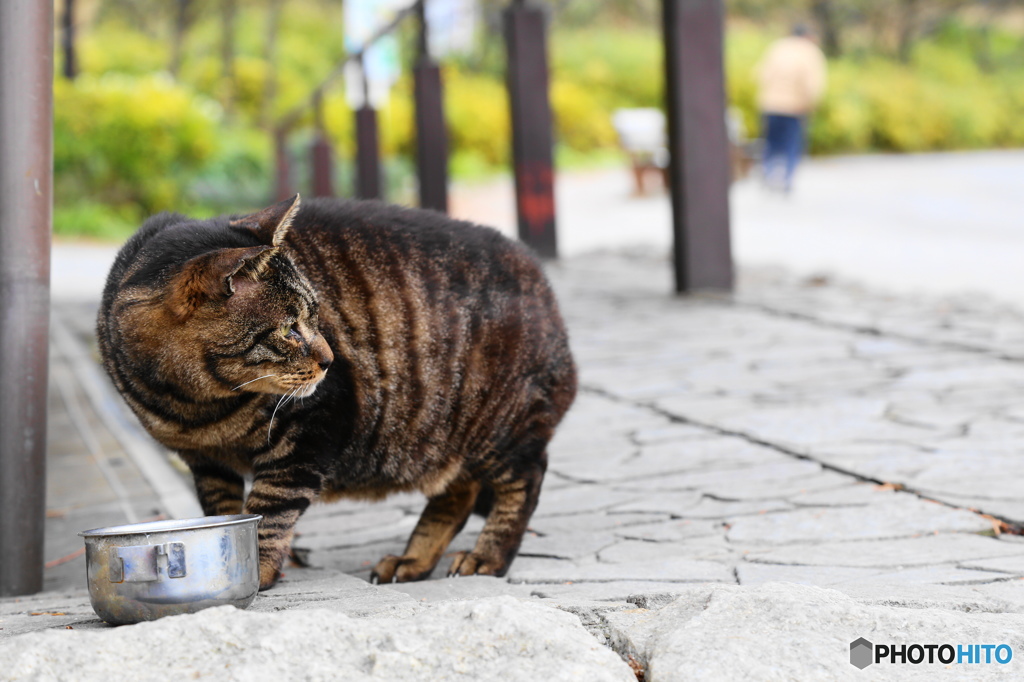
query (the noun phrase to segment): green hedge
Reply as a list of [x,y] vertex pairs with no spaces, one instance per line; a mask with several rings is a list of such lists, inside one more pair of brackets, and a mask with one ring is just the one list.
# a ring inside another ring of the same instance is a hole
[[[872,151],[915,152],[1024,146],[1024,88],[1024,68],[1018,65],[989,73],[982,71],[962,40],[950,41],[941,34],[936,40],[918,44],[908,65],[874,56],[852,56],[829,62],[829,87],[819,108],[812,117],[809,134],[811,152],[823,154],[855,153]],[[759,127],[754,68],[769,41],[763,32],[742,28],[731,31],[727,43],[727,71],[730,101],[742,110],[748,129],[756,133]]]
[[118,205],[133,204],[148,212],[172,209],[180,204],[187,186],[214,156],[217,149],[217,108],[163,76],[133,77],[113,74],[98,78],[83,75],[72,84],[62,80],[56,81],[54,92],[54,151],[55,189],[58,202],[65,204],[80,201]]
[[[83,74],[73,84],[59,78],[55,84],[55,224],[59,233],[116,233],[148,213],[168,209],[205,213],[255,206],[265,200],[273,170],[269,136],[256,127],[270,70],[262,55],[263,15],[241,14],[234,86],[229,89],[221,74],[217,22],[205,19],[191,31],[178,81],[158,72],[170,59],[165,43],[125,26],[104,23],[80,40]],[[1024,67],[1019,61],[1021,38],[1004,32],[992,34],[986,71],[978,67],[977,34],[954,23],[916,47],[909,65],[873,56],[852,56],[830,62],[830,86],[809,130],[812,153],[902,152],[1024,146]],[[561,159],[606,158],[618,144],[610,120],[616,108],[659,106],[662,98],[662,48],[657,30],[595,28],[586,30],[556,30],[551,37],[551,95]],[[478,177],[508,165],[510,128],[507,97],[495,45],[475,68],[469,58],[446,63],[443,73],[454,177]],[[317,3],[301,2],[287,7],[282,16],[273,117],[304,99],[340,56],[336,27],[323,22]],[[726,44],[727,93],[731,105],[739,109],[752,136],[759,131],[754,67],[775,35],[739,23],[728,30]],[[412,87],[407,73],[380,114],[382,148],[386,157],[409,159],[414,153]],[[325,98],[326,124],[340,158],[348,162],[354,151],[352,114],[338,85]],[[392,175],[409,174],[409,162],[391,164]],[[231,95],[228,115],[219,105]],[[304,135],[292,136],[297,152]]]

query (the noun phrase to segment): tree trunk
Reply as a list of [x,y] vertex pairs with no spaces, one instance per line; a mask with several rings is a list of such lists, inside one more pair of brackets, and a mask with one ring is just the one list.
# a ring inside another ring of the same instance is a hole
[[836,10],[833,0],[813,0],[812,7],[812,14],[819,27],[823,50],[827,56],[832,58],[839,57],[841,53],[841,45],[839,29],[839,23]]
[[918,0],[901,0],[900,5],[900,20],[897,50],[897,56],[900,61],[907,64],[910,60],[912,48],[916,37],[916,29],[918,10]]
[[276,95],[276,79],[277,75],[276,62],[276,46],[281,12],[283,4],[282,0],[268,0],[266,31],[266,36],[264,48],[264,60],[267,66],[263,95],[260,107],[260,125],[266,128],[270,128],[273,101]]
[[64,59],[63,62],[63,76],[69,80],[74,80],[78,71],[77,61],[75,47],[74,24],[74,0],[65,0],[64,5],[64,10],[62,16],[62,26],[61,39]]
[[221,24],[222,34],[221,49],[223,82],[222,93],[222,104],[227,114],[232,113],[235,91],[235,79],[234,68],[235,46],[234,38],[236,14],[236,0],[221,0]]
[[172,75],[177,78],[180,70],[183,57],[184,43],[189,26],[191,23],[191,0],[177,0],[176,5],[176,13],[173,34],[171,63],[169,69]]

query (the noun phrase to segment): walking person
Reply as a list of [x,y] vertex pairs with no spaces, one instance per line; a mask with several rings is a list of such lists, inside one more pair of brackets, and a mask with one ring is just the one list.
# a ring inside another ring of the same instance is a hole
[[827,71],[825,56],[815,42],[807,26],[799,24],[793,30],[791,35],[778,40],[771,45],[757,68],[758,104],[763,117],[763,133],[765,141],[763,156],[764,181],[768,188],[788,193],[792,190],[793,175],[803,152],[808,117],[817,105],[825,90]]

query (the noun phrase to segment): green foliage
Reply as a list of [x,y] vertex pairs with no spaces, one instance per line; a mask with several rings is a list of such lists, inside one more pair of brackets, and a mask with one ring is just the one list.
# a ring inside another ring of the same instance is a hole
[[[832,154],[874,151],[915,152],[1014,146],[1024,145],[1020,113],[1023,97],[1019,84],[1024,82],[1024,68],[1020,65],[993,73],[982,71],[961,32],[949,30],[917,45],[908,64],[876,56],[867,58],[846,57],[829,62],[829,86],[823,101],[811,119],[809,135],[811,153]],[[754,67],[768,43],[765,35],[746,27],[730,31],[726,49],[728,88],[731,103],[740,108],[750,132],[759,130]]]
[[59,202],[55,205],[53,215],[53,228],[56,235],[63,237],[84,237],[115,241],[124,239],[132,234],[138,227],[143,215],[131,205],[115,205],[107,203],[98,203],[85,199],[72,202]]
[[[221,12],[199,4],[180,51],[182,59],[174,79],[170,75],[174,10],[156,0],[108,0],[94,23],[81,29],[78,44],[82,75],[73,84],[57,78],[55,96],[55,223],[60,234],[116,235],[149,213],[169,209],[202,215],[255,208],[268,199],[273,168],[272,140],[265,127],[301,103],[344,56],[339,5],[318,0],[292,0],[282,5],[275,49],[268,51],[267,3],[239,3],[230,75],[223,64]],[[850,29],[848,54],[829,63],[829,89],[810,125],[810,149],[818,154],[1024,146],[1024,38],[995,24],[977,26],[946,19],[930,36],[917,40],[905,64],[881,53]],[[578,166],[620,157],[610,117],[617,108],[662,106],[663,58],[656,0],[603,0],[591,4],[546,0],[556,11],[550,34],[551,90],[559,164]],[[475,178],[508,167],[510,152],[509,106],[504,81],[504,50],[498,29],[506,0],[485,0],[488,28],[476,53],[446,60],[443,71],[452,174],[457,179]],[[732,9],[780,22],[774,31],[742,21],[729,22],[725,46],[727,99],[741,114],[749,134],[756,137],[760,125],[754,67],[785,22],[808,7],[779,0],[728,0]],[[378,118],[391,198],[409,195],[415,149],[411,76],[407,69]],[[350,186],[355,124],[340,79],[324,96],[324,123],[338,158],[339,186]],[[307,109],[296,125],[289,148],[299,188],[306,188],[313,115]],[[403,59],[410,60],[411,24],[402,30]]]
[[271,191],[272,143],[268,136],[262,132],[248,127],[222,127],[218,133],[216,153],[203,168],[192,177],[183,204],[174,209],[189,214],[218,213],[258,208],[265,203]]
[[507,93],[502,81],[456,69],[448,69],[444,75],[446,114],[451,148],[455,153],[468,154],[493,167],[501,167],[508,163],[510,152],[511,121]]
[[146,75],[165,69],[169,60],[169,51],[166,45],[154,40],[150,37],[118,23],[102,25],[81,37],[78,42],[79,66],[83,73],[95,75],[99,75],[113,72],[132,75]]
[[83,76],[71,84],[59,79],[54,85],[54,159],[56,196],[58,203],[67,205],[75,201],[106,202],[115,205],[135,205],[148,212],[177,208],[192,177],[201,170],[216,152],[216,106],[161,76],[132,77],[118,74],[100,78]]
[[600,28],[557,32],[551,36],[552,72],[554,82],[570,82],[587,92],[603,109],[606,116],[610,110],[622,107],[642,107],[659,106],[662,98],[663,83],[662,68],[663,60],[660,34],[652,27],[627,29]]
[[555,117],[556,132],[560,142],[569,148],[578,151],[591,151],[615,146],[617,140],[615,131],[611,124],[608,110],[601,105],[595,95],[585,88],[571,81],[558,79],[553,83],[550,95]]

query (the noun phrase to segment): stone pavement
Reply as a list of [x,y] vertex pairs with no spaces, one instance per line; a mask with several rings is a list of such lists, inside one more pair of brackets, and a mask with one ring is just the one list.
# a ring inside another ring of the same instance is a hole
[[[1024,464],[1017,451],[1024,438],[1024,317],[1012,308],[975,298],[946,299],[893,297],[824,278],[800,279],[769,269],[745,270],[735,296],[669,297],[670,271],[662,259],[590,255],[551,266],[581,372],[581,395],[552,443],[549,473],[521,553],[506,578],[441,578],[414,584],[373,586],[364,581],[380,555],[400,552],[424,502],[416,495],[399,495],[378,504],[346,502],[315,507],[301,520],[296,545],[307,551],[311,568],[289,568],[280,586],[259,596],[249,613],[222,610],[114,630],[97,621],[88,603],[80,557],[47,569],[47,593],[0,601],[0,679],[89,679],[116,665],[156,680],[155,666],[200,675],[231,664],[238,679],[270,677],[268,656],[297,670],[318,671],[315,650],[353,667],[352,679],[500,679],[606,679],[633,679],[628,663],[651,679],[840,679],[872,673],[892,677],[1024,675],[1018,657],[1005,665],[877,666],[863,673],[849,664],[849,642],[1006,644],[1024,658],[1024,503],[1020,495]],[[77,530],[186,509],[184,476],[166,467],[97,379],[87,346],[94,302],[56,305],[47,558],[62,559],[79,546]],[[474,517],[450,550],[469,549],[482,522]],[[67,672],[95,651],[106,652],[77,677]],[[450,636],[460,643],[451,657],[430,655]],[[155,641],[163,655],[130,653]],[[291,651],[269,634],[303,644]]]
[[[780,265],[803,276],[828,271],[904,294],[922,292],[948,296],[975,290],[1024,307],[1024,268],[1020,267],[1021,240],[1024,236],[1024,203],[1018,199],[1024,171],[1024,149],[949,153],[873,155],[808,159],[799,169],[793,194],[785,197],[765,191],[754,177],[734,184],[731,196],[733,255],[744,266]],[[654,192],[644,197],[631,197],[632,179],[625,165],[619,168],[561,173],[555,178],[560,253],[571,256],[584,255],[596,250],[655,249],[667,253],[671,243],[671,210],[665,193]],[[461,217],[496,226],[511,236],[516,234],[511,179],[452,190],[452,212]]]

